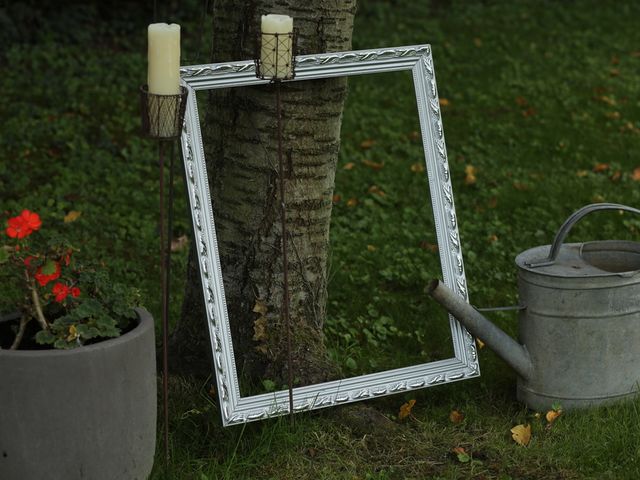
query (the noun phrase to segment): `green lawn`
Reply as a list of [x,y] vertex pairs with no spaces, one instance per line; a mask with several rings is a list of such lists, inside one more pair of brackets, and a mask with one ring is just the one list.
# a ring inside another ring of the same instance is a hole
[[[432,45],[471,303],[481,306],[511,305],[517,303],[514,257],[526,248],[549,243],[564,218],[584,204],[605,201],[640,206],[640,60],[638,2],[444,1],[361,0],[354,35],[354,49],[428,43]],[[0,13],[0,38],[3,42],[0,110],[3,126],[0,141],[0,213],[3,219],[25,207],[40,212],[45,226],[65,234],[88,255],[104,262],[118,279],[140,287],[146,307],[159,319],[157,154],[153,143],[138,137],[138,87],[146,78],[146,26],[152,15],[138,6],[125,15],[107,13],[87,4],[63,15],[54,8],[18,6]],[[209,383],[171,377],[171,459],[168,478],[201,480],[218,478],[457,479],[640,479],[640,402],[561,415],[552,425],[515,401],[515,374],[487,348],[480,351],[481,378],[369,402],[385,419],[375,428],[344,422],[340,408],[297,416],[294,427],[283,418],[223,430],[215,398],[209,395]],[[409,78],[399,73],[352,80],[343,125],[343,147],[338,167],[332,235],[330,299],[327,326],[329,348],[346,375],[450,356],[445,317],[423,293],[429,279],[439,275],[430,215],[414,101]],[[570,239],[638,238],[640,217],[599,212],[572,229]],[[171,19],[183,25],[183,64],[205,63],[208,42],[201,36],[202,6],[191,0]],[[187,249],[173,253],[173,318],[178,315]],[[190,233],[189,219],[179,177],[174,237]],[[530,423],[533,434],[528,448],[512,442],[510,428]],[[517,331],[516,315],[504,312],[491,317],[512,335]],[[400,405],[415,398],[412,417],[398,421]],[[76,222],[63,225],[62,218],[71,210],[83,212]],[[160,447],[153,478],[165,478]],[[449,421],[452,409],[464,413],[462,422]],[[467,458],[452,452],[464,447]]]

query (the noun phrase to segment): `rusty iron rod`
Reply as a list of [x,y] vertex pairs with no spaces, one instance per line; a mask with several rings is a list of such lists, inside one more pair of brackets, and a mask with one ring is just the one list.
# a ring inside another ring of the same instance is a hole
[[160,238],[161,270],[161,311],[163,335],[163,409],[164,429],[163,433],[164,445],[164,454],[165,472],[168,471],[169,454],[168,423],[169,419],[168,398],[168,290],[167,253],[165,238],[165,222],[164,187],[164,153],[165,142],[161,140],[159,144],[160,172],[160,184],[159,188],[160,192]]
[[287,251],[287,240],[288,232],[286,220],[286,204],[284,183],[285,179],[283,163],[282,140],[283,135],[282,126],[281,83],[279,80],[275,80],[276,96],[277,124],[278,150],[279,186],[279,191],[281,203],[282,254],[283,270],[283,292],[282,311],[285,322],[287,345],[287,359],[289,404],[290,418],[292,425],[294,422],[293,391],[292,345],[291,332],[291,324],[289,312],[288,260]]

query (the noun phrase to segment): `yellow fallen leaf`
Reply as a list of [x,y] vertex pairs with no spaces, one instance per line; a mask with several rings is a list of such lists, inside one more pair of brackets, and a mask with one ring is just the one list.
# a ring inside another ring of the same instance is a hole
[[340,202],[342,197],[341,196],[340,194],[334,194],[332,198],[332,202],[335,204],[336,204]]
[[267,307],[265,303],[261,300],[257,299],[255,304],[253,308],[253,312],[255,313],[259,313],[261,315],[265,315],[267,311]]
[[366,159],[362,160],[362,162],[364,165],[374,170],[374,171],[378,171],[382,169],[384,166],[384,162],[377,162]]
[[484,348],[485,344],[481,339],[477,338],[476,337],[476,342],[478,350]]
[[608,118],[612,120],[616,120],[620,118],[621,114],[617,111],[610,111],[612,112],[608,112],[604,115]]
[[65,215],[64,219],[64,223],[69,223],[73,222],[79,218],[83,212],[79,211],[71,210]]
[[412,399],[408,402],[403,404],[400,408],[399,414],[398,416],[401,420],[405,418],[410,415],[413,407],[415,405],[416,401],[415,399]]
[[370,148],[376,143],[375,140],[371,139],[367,139],[363,141],[362,141],[360,145],[361,148],[364,149],[368,149]]
[[605,163],[597,163],[593,168],[593,172],[598,173],[603,172],[609,169],[610,168],[609,164]]
[[351,170],[355,167],[355,163],[353,162],[347,162],[343,167],[343,169],[347,170]]
[[473,40],[474,45],[479,48],[480,47],[482,46],[482,42],[481,38],[477,37],[476,36]]
[[357,205],[358,204],[358,200],[355,198],[350,198],[346,203],[347,206],[349,207],[353,207]]
[[441,107],[447,107],[450,105],[450,101],[446,98],[439,98],[439,103]]
[[634,169],[631,176],[632,180],[636,181],[640,181],[640,166]]
[[513,440],[520,445],[525,446],[529,444],[531,437],[531,428],[530,424],[525,425],[521,424],[514,427],[509,431],[511,431]]
[[464,419],[464,414],[461,412],[457,410],[452,410],[449,415],[449,418],[452,423],[456,424],[461,423]]
[[498,241],[498,237],[494,234],[493,234],[488,237],[488,241],[491,243],[496,243],[494,242]]
[[411,171],[415,173],[421,173],[425,171],[425,167],[423,163],[413,163],[410,168]]
[[561,414],[563,412],[560,410],[555,410],[555,409],[547,412],[545,416],[546,419],[549,424],[553,423]]
[[471,165],[467,165],[465,168],[465,176],[466,174],[464,181],[465,185],[472,185],[476,183],[476,169],[475,167]]
[[386,196],[386,193],[376,185],[373,185],[369,187],[368,192],[379,196]]
[[174,252],[183,250],[188,244],[188,238],[186,235],[182,235],[176,239],[172,239],[171,244],[171,251]]
[[586,177],[588,175],[588,171],[586,170],[579,170],[576,172],[576,176],[579,177]]
[[373,252],[377,250],[377,249],[378,248],[373,245],[369,244],[368,246],[367,244],[367,249],[369,252]]

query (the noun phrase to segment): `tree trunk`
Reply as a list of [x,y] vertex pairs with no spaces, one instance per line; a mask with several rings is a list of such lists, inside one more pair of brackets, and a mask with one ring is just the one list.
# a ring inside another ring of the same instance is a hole
[[[276,86],[269,85],[209,91],[203,134],[225,291],[238,371],[255,378],[268,378],[282,385],[287,379],[287,354],[286,327],[281,315],[283,296],[283,273],[277,145]],[[346,78],[283,83],[281,88],[285,174],[284,182],[288,230],[290,317],[292,328],[292,355],[294,386],[316,383],[329,379],[334,370],[326,355],[322,331],[325,314],[329,229],[336,164],[339,151],[342,108],[346,94]],[[218,62],[255,58],[262,14],[276,13],[292,15],[298,35],[298,54],[350,50],[355,0],[328,1],[324,0],[257,0],[244,2],[217,0],[214,5],[213,59]],[[182,318],[173,336],[172,354],[190,371],[211,371],[210,350],[197,266],[192,249],[189,265],[189,278]]]

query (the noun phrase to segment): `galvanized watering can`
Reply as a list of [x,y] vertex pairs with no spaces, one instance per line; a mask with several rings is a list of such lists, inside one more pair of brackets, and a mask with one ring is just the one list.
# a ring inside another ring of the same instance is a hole
[[640,243],[614,240],[563,244],[563,240],[573,225],[587,214],[600,210],[623,210],[640,214],[640,210],[619,204],[602,203],[588,205],[577,211],[566,220],[556,235],[552,245],[539,246],[525,251],[516,257],[520,303],[519,324],[519,344],[506,334],[437,279],[428,286],[430,295],[452,314],[475,336],[481,339],[510,365],[518,374],[517,396],[519,400],[538,411],[549,409],[556,402],[566,409],[613,402],[636,395],[639,389],[640,375]]

